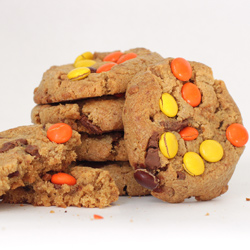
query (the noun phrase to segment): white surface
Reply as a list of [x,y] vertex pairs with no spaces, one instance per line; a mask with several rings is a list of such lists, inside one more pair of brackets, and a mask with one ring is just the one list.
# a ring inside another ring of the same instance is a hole
[[[134,47],[145,47],[158,52],[164,56],[181,57],[191,60],[203,62],[213,68],[215,78],[224,80],[231,94],[241,110],[246,128],[250,131],[249,101],[250,49],[250,1],[225,1],[215,0],[205,1],[157,0],[95,1],[68,1],[0,0],[0,7],[0,46],[0,61],[1,83],[0,96],[1,131],[17,126],[30,124],[30,110],[34,107],[33,90],[40,82],[43,72],[51,66],[72,62],[83,51],[108,51],[118,49],[124,50]],[[122,249],[132,246],[139,248],[170,249],[194,248],[217,249],[237,245],[239,250],[247,242],[250,231],[250,202],[245,201],[250,195],[249,144],[238,164],[236,171],[230,183],[229,191],[221,197],[209,202],[197,202],[190,200],[181,204],[167,204],[153,197],[131,198],[123,197],[111,207],[103,209],[70,208],[64,209],[0,204],[0,239],[1,249],[9,249],[14,246],[19,246],[18,249],[35,249],[56,247],[63,249],[67,247],[83,249],[90,248],[90,241],[95,246],[90,249],[102,246],[108,246],[113,249]],[[93,220],[93,214],[103,215],[104,220]],[[52,209],[56,213],[49,213]]]

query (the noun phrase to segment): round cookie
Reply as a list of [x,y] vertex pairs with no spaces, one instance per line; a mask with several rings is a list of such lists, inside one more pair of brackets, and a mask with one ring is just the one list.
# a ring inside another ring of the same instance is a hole
[[147,71],[137,74],[128,85],[123,113],[124,135],[128,156],[131,165],[135,170],[135,178],[141,185],[152,190],[152,195],[162,200],[174,203],[183,201],[187,198],[193,196],[198,200],[210,200],[226,192],[228,188],[228,183],[235,169],[237,163],[245,147],[235,147],[228,139],[226,131],[231,124],[242,124],[242,118],[239,110],[226,88],[224,82],[220,80],[214,80],[211,68],[201,63],[183,61],[176,63],[173,58],[168,58],[153,66],[148,67]]
[[[116,65],[109,71],[100,73],[91,73],[83,79],[79,80],[73,80],[68,78],[67,74],[76,67],[72,64],[52,67],[44,73],[41,83],[34,91],[34,101],[38,104],[43,104],[54,103],[71,100],[75,100],[84,98],[95,97],[106,95],[111,95],[119,93],[125,93],[128,83],[136,73],[146,70],[147,66],[160,61],[163,59],[158,53],[152,53],[148,50],[143,48],[136,48],[124,52],[124,54],[135,53],[137,57]],[[96,68],[103,64],[109,63],[111,62],[102,62],[107,54],[108,53],[94,53],[94,59],[97,63],[91,67]]]

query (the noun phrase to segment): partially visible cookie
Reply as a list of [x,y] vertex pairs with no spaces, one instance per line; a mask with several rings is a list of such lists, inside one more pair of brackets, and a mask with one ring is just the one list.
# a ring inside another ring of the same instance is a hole
[[[154,196],[167,202],[180,202],[189,197],[193,196],[198,200],[210,200],[226,192],[228,188],[228,183],[234,171],[236,165],[244,149],[244,144],[236,148],[228,138],[228,129],[231,124],[239,124],[242,128],[242,119],[239,109],[228,92],[223,81],[213,79],[212,69],[201,63],[184,61],[176,64],[171,57],[153,66],[149,67],[147,71],[137,74],[130,83],[127,90],[123,113],[124,131],[124,137],[130,163],[135,170],[135,178],[143,186],[151,189]],[[248,137],[246,130],[245,137],[245,143]]]
[[93,168],[100,168],[100,169],[108,171],[110,175],[113,179],[118,187],[120,196],[142,196],[149,195],[151,191],[138,184],[134,178],[134,171],[132,167],[130,166],[129,162],[100,162],[96,163],[92,162],[79,162],[78,164],[82,165],[83,166],[89,166]]
[[5,131],[0,133],[0,195],[2,195],[11,189],[15,189],[20,186],[24,186],[33,183],[39,175],[51,170],[57,171],[61,171],[67,168],[70,163],[76,159],[76,154],[74,150],[81,143],[79,134],[74,130],[71,137],[67,142],[59,144],[51,141],[47,138],[47,129],[51,126],[48,124],[45,128],[41,125],[22,126]]
[[113,180],[108,172],[100,169],[95,169],[87,167],[73,167],[69,173],[76,179],[76,184],[72,185],[64,184],[60,185],[52,183],[51,180],[52,174],[46,173],[33,184],[18,188],[14,190],[10,190],[7,194],[2,197],[4,203],[26,203],[38,206],[52,206],[65,207],[69,206],[86,207],[92,208],[97,207],[101,208],[106,207],[117,200],[119,196],[119,192]]
[[38,104],[43,104],[54,103],[71,100],[74,100],[92,97],[96,97],[106,95],[113,95],[119,93],[125,93],[128,83],[136,73],[146,70],[147,66],[160,61],[163,59],[159,54],[151,52],[143,48],[137,48],[124,52],[129,53],[133,52],[139,55],[135,58],[116,65],[109,71],[100,73],[92,73],[82,80],[70,80],[66,75],[74,68],[73,64],[52,67],[44,73],[41,83],[34,91],[34,101]]
[[123,136],[123,132],[112,132],[114,133],[109,133],[101,135],[89,135],[85,133],[81,134],[81,144],[76,148],[77,160],[80,161],[92,161],[96,162],[113,161],[128,161],[127,153],[125,145]]
[[42,124],[63,122],[71,126],[75,130],[79,132],[85,132],[89,134],[99,134],[106,133],[112,131],[119,131],[123,130],[122,113],[124,102],[124,97],[106,96],[105,97],[85,99],[73,102],[64,103],[51,105],[38,105],[33,108],[31,116],[33,124]]

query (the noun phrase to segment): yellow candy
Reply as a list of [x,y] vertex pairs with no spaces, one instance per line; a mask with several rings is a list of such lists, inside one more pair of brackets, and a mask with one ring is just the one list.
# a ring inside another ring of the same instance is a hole
[[92,60],[93,58],[93,54],[90,52],[86,52],[80,55],[75,59],[74,65],[75,67],[75,64],[79,61],[87,59]]
[[176,101],[173,96],[167,93],[163,93],[160,100],[159,101],[160,108],[163,113],[169,117],[175,117],[178,111],[178,106]]
[[89,67],[93,66],[96,62],[94,60],[84,59],[86,60],[81,60],[77,61],[74,65],[76,68],[81,67]]
[[206,161],[211,162],[215,162],[220,161],[223,156],[223,149],[220,143],[214,140],[206,140],[202,142],[200,146],[200,153],[201,155]]
[[84,67],[80,67],[75,69],[74,69],[69,72],[67,76],[69,79],[74,80],[80,80],[88,76],[91,72],[89,68]]
[[159,141],[159,148],[161,152],[165,157],[170,158],[174,158],[178,151],[178,142],[176,137],[173,133],[169,132],[167,132],[163,134],[162,135]]
[[205,170],[205,166],[203,161],[202,159],[197,153],[193,152],[188,152],[184,155],[183,160],[183,166],[186,171],[191,175],[193,176],[197,175],[201,175],[204,171]]

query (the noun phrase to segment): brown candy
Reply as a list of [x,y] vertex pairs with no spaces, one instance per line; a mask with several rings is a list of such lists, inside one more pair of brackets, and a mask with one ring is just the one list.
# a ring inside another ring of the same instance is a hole
[[155,176],[147,171],[148,170],[141,169],[139,169],[135,171],[134,176],[135,179],[139,184],[148,189],[153,190],[159,185],[159,181],[156,176]]

